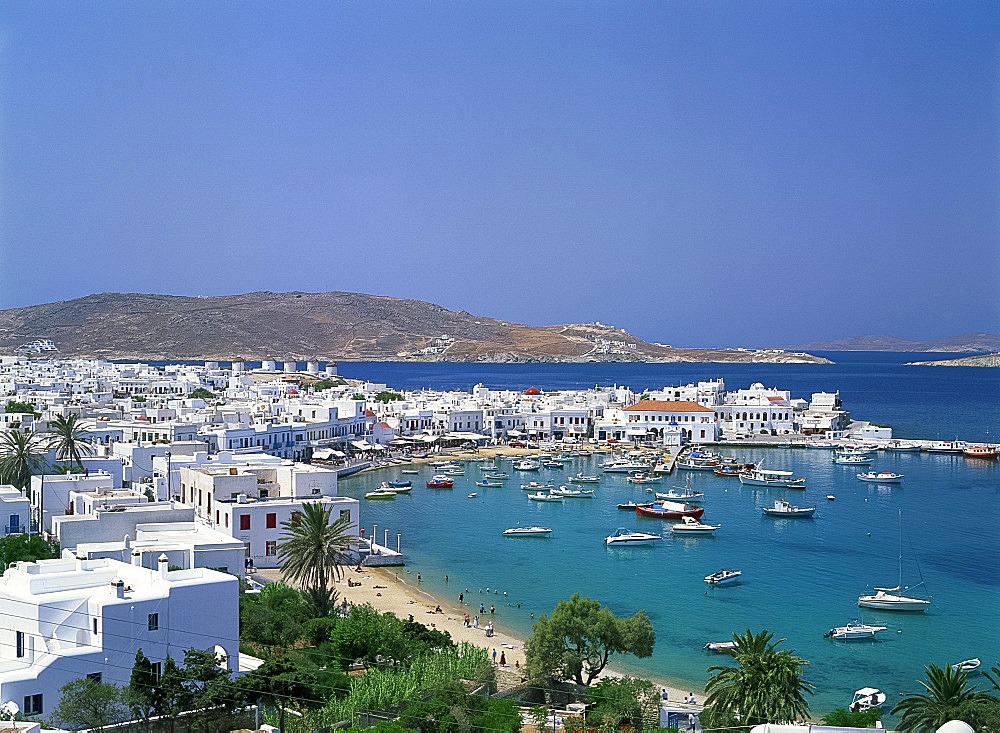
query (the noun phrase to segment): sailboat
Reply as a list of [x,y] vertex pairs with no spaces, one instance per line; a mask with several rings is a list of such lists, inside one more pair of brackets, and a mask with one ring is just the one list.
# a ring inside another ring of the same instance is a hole
[[900,533],[899,548],[899,566],[898,584],[894,587],[875,587],[876,594],[858,596],[858,606],[893,611],[924,611],[930,604],[930,600],[903,596],[902,575],[902,521],[900,509],[899,518]]

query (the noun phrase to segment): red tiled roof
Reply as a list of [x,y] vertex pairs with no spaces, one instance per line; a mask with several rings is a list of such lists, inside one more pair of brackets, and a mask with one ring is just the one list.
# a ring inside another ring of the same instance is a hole
[[783,402],[785,398],[784,398],[780,396],[768,396],[768,400],[772,402]]
[[366,417],[374,417],[375,413],[370,409],[366,409],[365,414]]
[[642,400],[637,403],[623,409],[627,411],[666,412],[704,412],[713,413],[714,411],[709,408],[692,401],[672,401],[650,400]]

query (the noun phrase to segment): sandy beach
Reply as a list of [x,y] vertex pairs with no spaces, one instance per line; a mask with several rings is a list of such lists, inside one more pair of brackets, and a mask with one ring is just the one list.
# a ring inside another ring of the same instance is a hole
[[[469,615],[470,622],[478,612],[478,594],[473,599],[476,605],[466,603],[460,608],[456,599],[450,602],[435,597],[416,586],[416,576],[402,568],[362,568],[361,574],[348,567],[342,580],[337,583],[337,593],[351,604],[369,604],[384,612],[390,612],[402,619],[411,618],[429,627],[448,632],[457,643],[468,642],[487,649],[492,654],[495,649],[497,666],[513,676],[512,680],[523,679],[524,655],[524,641],[505,630],[494,628],[494,637],[487,637],[485,628],[489,621],[489,604],[484,618],[481,614],[479,628],[464,626],[465,613]],[[700,690],[683,689],[650,677],[659,689],[666,689],[671,706],[700,708],[705,696]],[[280,580],[280,572],[276,570],[258,571],[258,576],[272,580]],[[699,705],[689,706],[678,702],[688,698],[693,691]],[[622,671],[611,669],[609,664],[602,676],[620,676]],[[434,612],[439,605],[442,612]],[[354,584],[348,587],[348,580]]]

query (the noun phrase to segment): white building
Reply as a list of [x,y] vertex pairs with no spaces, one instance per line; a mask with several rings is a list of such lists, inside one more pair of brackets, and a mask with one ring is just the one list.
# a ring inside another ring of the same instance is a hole
[[316,502],[332,509],[331,518],[349,517],[353,534],[358,534],[359,502],[355,499],[336,496],[337,473],[317,466],[282,461],[281,465],[247,464],[240,466],[185,467],[181,469],[181,502],[194,506],[197,513],[217,530],[244,542],[245,555],[258,568],[279,567],[278,547],[283,534],[282,523],[296,521],[306,503]]
[[800,432],[805,435],[818,434],[833,438],[841,438],[850,425],[850,413],[841,409],[841,401],[838,392],[832,393],[821,392],[813,394],[808,408],[799,417]]
[[713,409],[692,401],[674,401],[643,400],[623,409],[626,417],[626,435],[630,441],[669,445],[668,439],[679,429],[681,438],[695,443],[704,442],[715,442],[718,438],[718,423]]
[[206,569],[168,571],[167,557],[162,557],[157,571],[109,559],[87,560],[63,559],[13,564],[0,579],[0,702],[14,701],[25,715],[48,716],[58,703],[60,686],[86,676],[119,685],[127,685],[136,653],[140,648],[158,669],[168,655],[180,661],[188,648],[215,650],[226,657],[228,670],[238,670],[239,611],[238,606],[239,581],[236,577]]
[[52,516],[72,514],[70,492],[84,492],[107,491],[115,488],[111,474],[99,473],[85,474],[51,474],[31,476],[30,495],[32,512],[36,521],[39,517],[39,511],[43,514],[40,525],[47,531],[52,531]]
[[10,485],[0,485],[0,524],[3,528],[2,536],[22,533],[28,531],[30,514],[30,501],[21,491]]

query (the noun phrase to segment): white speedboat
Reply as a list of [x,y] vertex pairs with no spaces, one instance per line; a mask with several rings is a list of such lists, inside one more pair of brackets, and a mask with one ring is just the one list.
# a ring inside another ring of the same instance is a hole
[[562,470],[564,467],[562,463],[558,461],[550,460],[545,460],[547,461],[542,461],[540,465],[548,469],[558,470]]
[[834,627],[823,636],[825,637],[845,641],[852,640],[873,639],[878,632],[886,630],[887,627],[864,624],[856,620],[853,620],[844,626],[840,627]]
[[722,569],[704,577],[704,581],[712,585],[722,585],[736,583],[742,575],[742,570]]
[[666,492],[653,492],[656,499],[672,501],[692,503],[692,502],[699,503],[703,500],[704,492],[696,492],[690,489],[690,485],[686,485],[683,489],[675,487]]
[[870,456],[863,454],[848,454],[836,453],[833,458],[833,463],[844,465],[858,465],[858,466],[871,464],[873,460]]
[[619,460],[604,463],[600,465],[601,470],[606,473],[622,473],[645,472],[650,467],[646,464],[630,460]]
[[646,533],[635,531],[630,531],[623,528],[618,528],[614,533],[605,538],[605,545],[651,545],[654,541],[662,539],[660,535]]
[[854,697],[848,708],[849,712],[862,712],[874,708],[881,708],[885,703],[887,699],[887,694],[875,688],[869,687],[865,687],[858,690],[854,693]]
[[371,500],[383,500],[394,499],[396,495],[396,491],[392,490],[385,490],[379,489],[374,491],[368,492],[365,494],[365,498]]
[[517,527],[505,529],[502,533],[505,536],[548,536],[552,533],[552,529],[536,526],[532,526],[530,527]]
[[900,483],[904,475],[887,471],[878,472],[870,471],[863,473],[858,473],[857,478],[863,481],[881,483]]
[[521,484],[520,486],[522,490],[545,490],[554,488],[554,483],[548,482],[542,483],[533,481],[525,484]]
[[487,488],[503,488],[503,483],[499,482],[485,480],[475,482],[476,486]]
[[712,534],[722,526],[716,525],[705,524],[690,516],[683,516],[681,522],[671,526],[671,532],[674,533],[689,535],[708,534]]
[[[899,540],[898,573],[898,582],[896,587],[874,587],[875,593],[862,595],[858,599],[858,606],[891,611],[924,611],[930,604],[930,600],[906,596],[902,595],[903,588],[902,581],[902,533],[901,510],[899,516],[900,535]],[[923,581],[916,586],[922,585]]]
[[581,484],[596,484],[600,482],[599,476],[595,476],[585,475],[581,473],[574,476],[569,477],[568,480],[570,483]]
[[742,485],[757,486],[778,486],[783,488],[795,474],[791,471],[764,469],[759,464],[739,474],[739,479]]
[[542,502],[562,502],[566,501],[564,497],[548,493],[539,493],[533,494],[529,493],[526,497],[530,500]]
[[963,672],[967,674],[975,673],[981,667],[981,660],[978,658],[971,658],[973,659],[964,660],[950,665],[953,670]]
[[565,486],[558,487],[558,489],[554,488],[550,490],[551,494],[558,496],[570,498],[594,498],[594,489],[572,489]]
[[540,464],[533,461],[527,460],[517,462],[514,466],[514,469],[520,471],[536,471],[540,470]]
[[724,642],[710,642],[705,644],[703,648],[708,651],[714,653],[723,653],[727,650],[731,650],[736,649],[738,645],[735,641],[728,641]]
[[627,478],[627,480],[632,483],[638,484],[659,483],[661,479],[660,477],[640,472],[631,474]]

